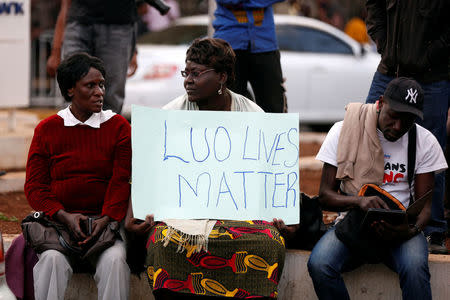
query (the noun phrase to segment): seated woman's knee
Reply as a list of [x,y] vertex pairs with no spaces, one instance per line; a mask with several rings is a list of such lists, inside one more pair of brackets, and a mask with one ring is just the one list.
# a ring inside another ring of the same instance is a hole
[[39,260],[44,261],[52,262],[54,264],[60,266],[63,264],[67,264],[68,266],[68,261],[65,255],[60,252],[56,250],[45,250],[40,256]]
[[126,263],[126,252],[123,241],[116,241],[114,245],[107,249],[101,254],[100,259],[100,260],[104,261],[108,261],[109,264],[122,263]]

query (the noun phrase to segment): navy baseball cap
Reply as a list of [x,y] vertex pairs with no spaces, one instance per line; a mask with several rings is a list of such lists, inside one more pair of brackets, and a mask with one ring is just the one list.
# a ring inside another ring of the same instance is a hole
[[412,79],[404,77],[394,78],[388,85],[384,93],[384,98],[388,99],[389,107],[393,110],[399,112],[406,112],[414,114],[422,119],[423,119],[423,112],[424,92],[419,83]]

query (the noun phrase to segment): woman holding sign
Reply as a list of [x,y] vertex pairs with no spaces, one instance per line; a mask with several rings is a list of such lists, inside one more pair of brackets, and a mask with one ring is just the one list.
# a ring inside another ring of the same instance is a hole
[[[128,213],[124,225],[129,231],[148,236],[145,266],[150,284],[157,299],[186,299],[202,297],[263,298],[277,298],[277,285],[280,278],[284,262],[285,250],[284,240],[278,231],[271,223],[264,221],[194,220],[166,220],[154,224],[152,215],[147,216],[146,221],[142,223],[138,220],[134,219],[130,202]],[[231,91],[227,88],[234,79],[235,54],[230,45],[222,39],[205,38],[195,40],[187,51],[185,69],[180,74],[185,78],[184,83],[186,93],[166,105],[163,109],[180,110],[247,111],[252,112],[264,112],[261,108],[245,97]]]

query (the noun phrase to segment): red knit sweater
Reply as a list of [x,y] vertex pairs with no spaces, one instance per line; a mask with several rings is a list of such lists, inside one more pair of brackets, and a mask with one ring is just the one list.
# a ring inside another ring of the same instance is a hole
[[122,220],[126,214],[130,192],[131,160],[131,129],[129,124],[121,115],[116,115],[96,128],[83,125],[68,127],[64,126],[64,121],[60,116],[54,115],[40,122],[36,128],[29,152],[26,172],[25,193],[29,203],[34,210],[42,211],[52,216],[59,210],[64,208],[67,212],[97,215],[106,215],[118,221]]

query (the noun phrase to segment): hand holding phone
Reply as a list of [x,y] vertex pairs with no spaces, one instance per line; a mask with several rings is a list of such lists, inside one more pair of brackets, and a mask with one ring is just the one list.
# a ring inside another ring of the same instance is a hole
[[83,220],[82,221],[80,224],[81,230],[88,236],[90,236],[92,233],[93,222],[94,218],[90,217],[87,217],[87,219]]
[[392,210],[373,208],[368,208],[367,212],[363,221],[363,225],[365,228],[369,228],[373,222],[379,221],[383,221],[389,224],[394,225],[399,225],[407,222],[406,211],[402,210]]

